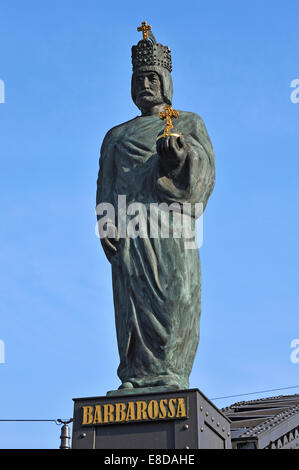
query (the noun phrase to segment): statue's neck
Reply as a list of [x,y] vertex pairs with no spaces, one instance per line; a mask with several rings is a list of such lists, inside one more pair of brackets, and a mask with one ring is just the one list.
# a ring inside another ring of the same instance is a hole
[[157,114],[164,111],[167,104],[165,103],[162,103],[155,105],[150,108],[145,108],[141,109],[141,115],[144,116],[148,116]]

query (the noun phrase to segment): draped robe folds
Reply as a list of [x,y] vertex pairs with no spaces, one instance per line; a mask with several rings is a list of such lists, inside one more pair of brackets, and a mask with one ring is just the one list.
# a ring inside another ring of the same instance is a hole
[[[189,378],[199,340],[199,323],[201,311],[201,278],[200,261],[198,249],[185,249],[184,238],[174,238],[171,228],[169,238],[134,237],[127,236],[119,241],[116,254],[111,256],[113,291],[117,337],[120,360],[118,375],[123,383],[130,382],[135,388],[160,386],[166,388],[189,388]],[[143,203],[147,208],[153,203],[177,203],[181,206],[185,203],[202,203],[204,208],[213,189],[215,176],[214,152],[202,118],[193,113],[180,111],[180,116],[175,121],[175,127],[184,134],[188,152],[183,168],[176,174],[163,170],[156,149],[156,138],[166,125],[155,115],[137,117],[110,130],[102,143],[97,192],[97,204],[104,202],[113,204],[117,216],[118,195],[126,195],[127,206],[133,202]],[[126,215],[127,221],[133,216]],[[147,220],[151,213],[147,210]],[[189,216],[194,220],[194,213]]]

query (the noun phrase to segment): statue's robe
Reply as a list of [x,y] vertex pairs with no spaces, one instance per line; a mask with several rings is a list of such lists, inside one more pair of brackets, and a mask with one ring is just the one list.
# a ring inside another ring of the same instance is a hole
[[[116,328],[120,360],[118,374],[123,383],[128,381],[135,387],[162,386],[166,388],[188,388],[190,374],[199,340],[199,323],[201,311],[201,280],[200,261],[198,249],[186,249],[184,238],[174,238],[170,223],[170,238],[132,237],[121,238],[117,246],[118,251],[111,258]],[[205,207],[214,185],[215,174],[214,167],[214,152],[202,118],[193,113],[181,111],[179,118],[175,120],[175,127],[184,134],[185,141],[188,145],[188,154],[183,167],[179,173],[174,175],[162,169],[159,155],[156,150],[156,138],[166,125],[155,115],[137,117],[110,130],[105,137],[101,150],[100,167],[98,180],[97,203],[106,202],[113,204],[117,215],[118,195],[126,195],[127,206],[133,202],[141,202],[148,208],[151,203],[196,203],[201,203]],[[194,210],[190,218],[194,221]],[[127,221],[133,217],[127,215]],[[147,213],[148,223],[150,210]]]

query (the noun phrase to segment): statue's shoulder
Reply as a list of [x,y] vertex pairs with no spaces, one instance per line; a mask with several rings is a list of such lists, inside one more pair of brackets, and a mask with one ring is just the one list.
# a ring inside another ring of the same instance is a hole
[[202,118],[196,113],[188,111],[179,110],[179,113],[180,117],[187,119],[187,120],[202,121]]
[[132,122],[136,120],[136,117],[132,119],[120,124],[115,126],[108,131],[105,136],[104,140],[105,142],[105,139],[116,139],[121,136],[124,131],[125,133],[126,128],[132,124]]
[[128,125],[129,126],[136,118],[135,116],[135,118],[115,126],[108,131],[105,136],[102,143],[101,148],[101,154],[104,159],[105,155],[110,148],[111,150],[111,145],[113,145],[119,140],[120,140]]
[[197,113],[185,111],[179,111],[179,118],[177,126],[179,130],[186,134],[190,134],[192,136],[197,139],[202,139],[206,141],[211,145],[210,139],[204,122],[200,115],[197,114]]
[[181,111],[180,109],[179,114],[179,120],[186,126],[191,130],[191,129],[196,130],[201,130],[205,129],[205,127],[203,119],[197,113],[186,111]]

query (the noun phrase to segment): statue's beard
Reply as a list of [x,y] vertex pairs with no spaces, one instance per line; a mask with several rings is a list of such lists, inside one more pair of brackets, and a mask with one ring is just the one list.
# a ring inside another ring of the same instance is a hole
[[137,105],[139,109],[148,108],[150,108],[156,105],[162,104],[164,101],[162,96],[159,96],[151,94],[151,92],[148,92],[148,94],[142,94],[142,93],[138,96],[136,98],[136,105]]

